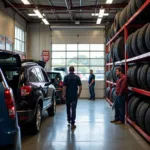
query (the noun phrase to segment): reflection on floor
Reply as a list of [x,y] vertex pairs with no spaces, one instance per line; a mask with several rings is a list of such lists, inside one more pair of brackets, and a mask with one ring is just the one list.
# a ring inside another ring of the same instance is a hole
[[49,118],[46,112],[44,114],[41,130],[39,134],[34,136],[23,136],[22,143],[23,150],[150,150],[150,146],[133,128],[128,125],[120,125],[110,124],[110,120],[113,119],[113,113],[109,105],[105,100],[97,100],[94,102],[86,100],[79,100],[77,111],[77,121],[76,123],[77,127],[73,132],[67,124],[66,119],[66,110],[64,105],[57,106],[57,112],[55,116]]

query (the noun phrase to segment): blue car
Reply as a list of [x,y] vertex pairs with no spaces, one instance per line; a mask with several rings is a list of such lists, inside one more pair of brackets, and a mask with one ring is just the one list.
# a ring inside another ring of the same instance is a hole
[[20,129],[18,125],[17,112],[16,114],[15,102],[12,90],[8,85],[3,73],[0,67],[0,150],[6,149],[9,150],[21,150],[21,142]]

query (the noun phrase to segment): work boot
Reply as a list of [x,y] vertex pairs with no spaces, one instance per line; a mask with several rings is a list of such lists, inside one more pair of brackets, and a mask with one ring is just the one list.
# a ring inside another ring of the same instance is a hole
[[76,127],[76,125],[72,125],[71,128],[71,129],[75,129]]
[[124,124],[124,122],[120,121],[118,121],[114,123],[118,124]]
[[110,121],[110,123],[114,123],[118,122],[118,121],[114,119],[115,120]]

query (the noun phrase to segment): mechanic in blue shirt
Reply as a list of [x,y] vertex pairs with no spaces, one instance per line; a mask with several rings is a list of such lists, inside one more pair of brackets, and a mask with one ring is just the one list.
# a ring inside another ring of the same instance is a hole
[[76,128],[75,122],[76,116],[76,108],[78,99],[80,96],[82,89],[82,84],[80,79],[79,76],[75,75],[74,72],[75,70],[73,66],[70,66],[69,71],[70,73],[69,74],[65,76],[63,86],[63,97],[66,101],[67,111],[67,119],[69,124],[71,123],[72,126],[71,127],[72,129]]
[[94,76],[93,71],[91,68],[90,72],[89,81],[88,79],[89,89],[90,96],[89,100],[95,100],[95,74]]

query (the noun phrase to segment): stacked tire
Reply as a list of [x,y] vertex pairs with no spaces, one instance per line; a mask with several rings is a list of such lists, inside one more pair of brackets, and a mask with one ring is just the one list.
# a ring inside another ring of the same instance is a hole
[[129,100],[128,107],[128,114],[129,118],[145,131],[146,133],[150,135],[150,102],[149,97],[145,97],[140,95],[141,96],[137,95],[133,95]]
[[127,75],[128,79],[128,84],[133,87],[136,87],[147,90],[150,90],[150,65],[149,63],[145,63],[145,64],[138,65],[134,65],[130,67],[129,67]]
[[150,41],[149,43],[150,39],[150,23],[147,24],[140,29],[133,33],[129,36],[127,41],[126,43],[127,49],[127,53],[129,58],[137,56],[145,53],[150,52]]

